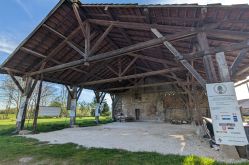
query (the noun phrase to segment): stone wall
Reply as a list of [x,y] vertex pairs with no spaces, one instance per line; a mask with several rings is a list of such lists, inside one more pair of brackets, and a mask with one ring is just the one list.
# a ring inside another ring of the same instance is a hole
[[188,96],[182,94],[180,95],[169,95],[164,92],[150,92],[145,93],[142,91],[136,92],[130,91],[123,93],[119,94],[119,100],[117,104],[114,109],[114,117],[115,117],[122,112],[126,117],[131,117],[136,118],[136,109],[140,110],[139,120],[143,121],[146,120],[160,121],[181,120],[191,120],[198,110],[203,116],[208,116],[209,112],[208,108],[207,101],[204,96],[204,99],[199,98],[200,104],[194,109],[190,109],[186,104],[182,98]]

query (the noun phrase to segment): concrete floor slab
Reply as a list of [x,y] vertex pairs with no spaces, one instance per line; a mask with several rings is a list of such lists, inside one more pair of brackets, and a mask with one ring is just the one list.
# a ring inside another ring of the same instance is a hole
[[75,143],[86,147],[107,148],[124,149],[130,151],[145,151],[156,152],[164,154],[168,154],[193,155],[209,157],[220,161],[233,162],[230,158],[220,151],[216,151],[210,148],[207,142],[202,139],[198,138],[195,133],[195,128],[190,125],[173,125],[164,123],[148,122],[134,122],[120,123],[116,122],[114,123],[92,127],[70,128],[52,132],[36,134],[37,135],[25,135],[26,137],[33,138],[37,139],[41,141],[48,141],[53,144]]

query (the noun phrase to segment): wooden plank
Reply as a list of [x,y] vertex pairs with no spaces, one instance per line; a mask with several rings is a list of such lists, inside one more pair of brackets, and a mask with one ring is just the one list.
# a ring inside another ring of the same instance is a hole
[[[185,68],[192,74],[205,90],[205,86],[206,82],[198,72],[192,67],[187,60],[183,59],[183,56],[172,46],[174,45],[171,45],[166,39],[163,43],[171,52],[176,58],[176,59],[180,61]],[[163,37],[161,33],[156,29],[153,28],[153,29],[150,30],[159,38],[162,38]]]
[[96,49],[98,48],[105,38],[109,33],[112,29],[113,27],[113,25],[111,24],[100,37],[95,43],[89,53],[89,57],[90,56],[94,53],[95,53]]
[[240,50],[240,51],[238,55],[233,62],[230,68],[230,71],[231,75],[235,75],[242,60],[246,58],[244,57],[248,57],[247,56],[248,49],[244,49]]
[[219,52],[221,53],[216,53],[216,60],[218,65],[219,73],[220,77],[222,82],[229,82],[230,80],[230,75],[227,64],[225,57],[224,52]]
[[99,80],[87,82],[83,82],[79,84],[82,86],[88,86],[92,85],[105,83],[118,81],[130,79],[137,78],[152,76],[161,74],[166,73],[174,72],[179,71],[185,70],[183,69],[185,68],[175,67],[173,68],[164,69],[160,70],[154,71],[143,73],[131,75],[119,77],[112,78]]

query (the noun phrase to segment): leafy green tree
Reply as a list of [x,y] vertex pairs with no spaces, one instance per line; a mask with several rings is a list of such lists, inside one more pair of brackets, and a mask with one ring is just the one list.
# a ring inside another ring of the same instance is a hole
[[106,103],[108,102],[104,102],[104,106],[102,112],[102,116],[110,116],[110,109],[108,104]]

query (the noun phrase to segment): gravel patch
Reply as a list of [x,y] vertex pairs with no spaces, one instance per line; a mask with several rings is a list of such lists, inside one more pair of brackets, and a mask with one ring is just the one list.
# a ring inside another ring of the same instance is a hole
[[117,122],[104,125],[92,127],[70,128],[52,132],[47,133],[43,133],[32,135],[23,135],[26,137],[33,138],[37,139],[41,141],[47,141],[52,144],[57,144],[74,143],[86,147],[105,148],[109,148],[122,149],[130,151],[144,151],[155,152],[163,154],[195,155],[208,157],[219,161],[230,162],[236,162],[220,151],[215,151],[214,149],[210,148],[208,143],[202,139],[198,138],[195,132],[195,128],[190,125],[173,125],[165,123],[141,122],[119,123]]

